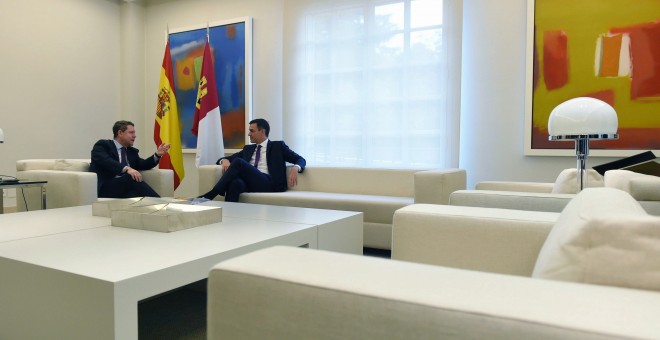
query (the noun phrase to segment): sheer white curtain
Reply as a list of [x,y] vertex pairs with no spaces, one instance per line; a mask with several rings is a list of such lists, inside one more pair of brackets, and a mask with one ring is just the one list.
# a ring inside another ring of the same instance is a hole
[[395,0],[385,1],[285,0],[284,55],[284,135],[309,162],[315,165],[397,168],[418,168],[457,167],[459,130],[462,2],[458,0]]

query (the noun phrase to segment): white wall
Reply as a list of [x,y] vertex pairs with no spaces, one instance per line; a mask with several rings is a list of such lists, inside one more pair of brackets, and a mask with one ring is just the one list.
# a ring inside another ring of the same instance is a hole
[[[485,180],[512,180],[553,182],[562,169],[576,167],[576,157],[524,156],[524,129],[525,99],[526,0],[465,0],[464,5],[463,59],[460,158],[460,167],[467,169],[468,179],[468,188],[473,188],[475,183]],[[589,167],[614,160],[614,158],[590,157],[588,163]]]
[[[36,0],[8,1],[0,1],[0,40],[3,44],[0,56],[0,97],[0,127],[4,129],[6,142],[0,145],[0,174],[15,175],[15,160],[30,158],[88,158],[93,143],[99,138],[111,138],[111,124],[118,119],[132,119],[137,125],[139,134],[137,145],[146,154],[154,149],[152,138],[157,85],[164,48],[166,27],[176,28],[246,16],[253,17],[253,115],[272,121],[272,139],[287,138],[287,117],[283,110],[283,92],[282,87],[284,0],[150,0],[136,3],[112,0]],[[575,157],[557,157],[523,156],[523,139],[525,68],[526,0],[465,0],[460,166],[468,170],[468,187],[481,180],[509,180],[552,181],[561,169],[575,166]],[[194,165],[194,154],[184,154],[186,176],[175,196],[197,196],[197,174]],[[591,157],[588,164],[593,166],[613,159]],[[143,46],[142,51],[124,51],[127,43]],[[294,149],[296,141],[288,141]]]
[[26,0],[16,1],[2,0],[0,4],[0,40],[2,44],[0,56],[0,126],[5,132],[5,143],[0,145],[0,174],[15,175],[15,163],[17,159],[38,158],[89,158],[91,147],[97,139],[112,137],[112,123],[119,118],[120,92],[119,52],[120,44],[119,26],[120,14],[119,6],[115,1],[49,0]]

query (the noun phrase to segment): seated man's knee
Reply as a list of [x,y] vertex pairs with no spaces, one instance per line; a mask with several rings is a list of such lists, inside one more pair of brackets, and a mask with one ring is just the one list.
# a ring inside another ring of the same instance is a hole
[[234,158],[230,164],[230,166],[242,166],[246,164],[249,165],[249,163],[243,159],[241,158]]

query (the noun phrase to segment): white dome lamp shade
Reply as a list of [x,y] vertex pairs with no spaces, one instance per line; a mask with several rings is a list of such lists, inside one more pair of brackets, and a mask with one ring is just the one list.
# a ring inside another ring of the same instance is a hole
[[584,173],[589,151],[589,140],[607,140],[618,139],[617,128],[618,130],[618,119],[617,114],[613,107],[605,102],[594,98],[584,97],[578,97],[564,102],[555,107],[551,113],[548,123],[549,140],[554,141],[563,141],[574,140],[577,159],[578,179],[578,187],[582,191],[584,182]]

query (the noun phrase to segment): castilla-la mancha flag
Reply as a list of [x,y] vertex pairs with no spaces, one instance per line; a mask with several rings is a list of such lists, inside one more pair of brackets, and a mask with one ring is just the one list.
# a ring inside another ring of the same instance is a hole
[[164,154],[159,163],[159,168],[164,169],[172,169],[174,173],[174,188],[176,189],[184,177],[184,172],[180,131],[181,131],[176,98],[173,83],[173,74],[171,57],[169,43],[169,39],[166,46],[161,71],[159,85],[158,97],[154,130],[154,141],[157,147],[165,142],[171,145],[168,153]]
[[215,164],[218,159],[224,156],[224,145],[222,131],[221,119],[215,79],[215,74],[208,40],[205,46],[202,65],[192,129],[193,134],[197,136],[196,166]]

